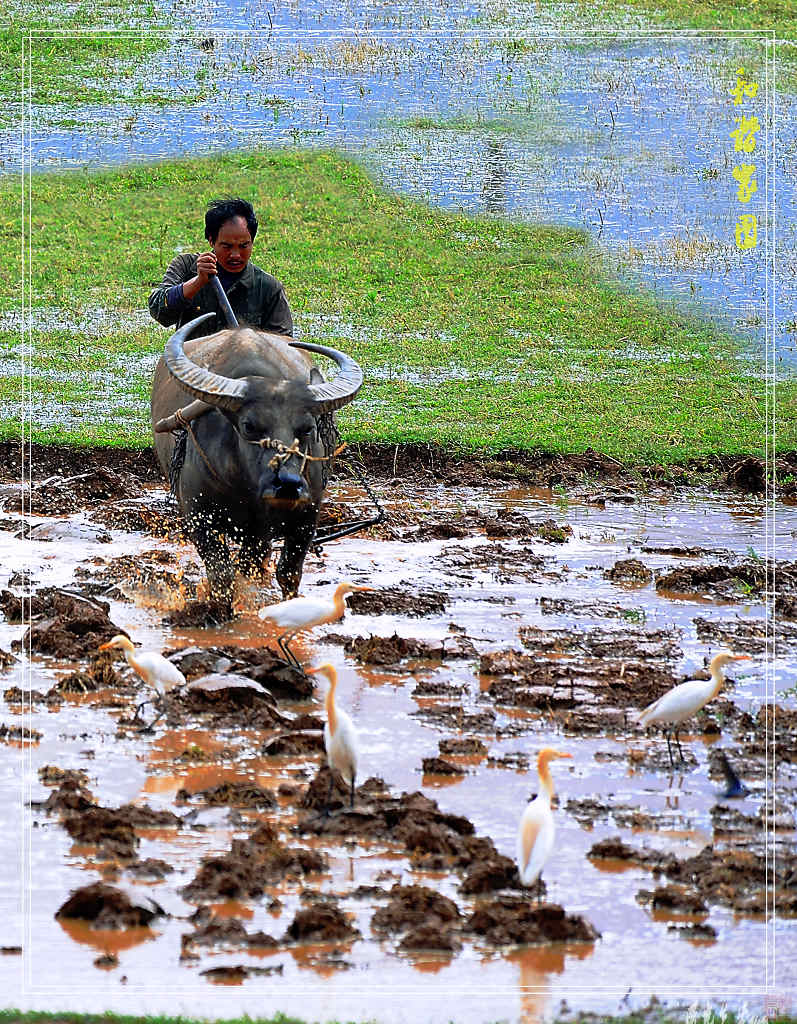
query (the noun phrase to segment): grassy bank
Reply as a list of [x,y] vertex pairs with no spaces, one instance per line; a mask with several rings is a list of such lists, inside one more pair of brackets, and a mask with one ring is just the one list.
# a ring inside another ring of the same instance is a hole
[[[147,444],[149,437],[147,410],[152,367],[168,333],[143,315],[148,293],[175,252],[203,248],[202,219],[206,200],[222,193],[253,197],[262,223],[253,259],[282,279],[303,335],[349,350],[366,368],[366,383],[360,398],[342,414],[344,433],[352,440],[435,442],[470,450],[516,448],[575,453],[591,447],[623,461],[668,463],[710,454],[763,453],[765,387],[729,337],[715,327],[658,304],[641,289],[627,290],[607,275],[586,234],[575,229],[522,226],[439,211],[377,190],[360,168],[334,153],[287,152],[225,155],[103,172],[35,176],[31,182],[32,383],[34,440],[93,444]],[[6,267],[19,266],[18,183],[0,180],[0,249]],[[6,406],[22,395],[16,360],[20,336],[7,315],[0,333],[0,394]],[[780,393],[779,448],[797,448],[794,383]],[[20,276],[0,278],[0,313],[19,308]],[[9,417],[0,423],[2,437],[16,436],[20,424]]]
[[[141,1017],[111,1014],[88,1014],[24,1012],[13,1010],[0,1011],[0,1024],[203,1024],[200,1020],[184,1017]],[[685,1024],[688,1010],[671,1009],[654,1000],[645,1008],[622,1015],[603,1015],[588,1013],[570,1015],[566,1018],[567,1024]],[[764,1017],[749,1015],[740,1016],[732,1011],[715,1012],[701,1009],[695,1019],[695,1024],[748,1024],[755,1020],[763,1023]],[[218,1020],[215,1024],[310,1024],[310,1022],[278,1013],[275,1017],[263,1018],[240,1017],[230,1020]],[[795,1016],[778,1014],[766,1018],[766,1024],[797,1024]],[[551,1024],[560,1024],[559,1019],[551,1018]],[[363,1020],[360,1024],[370,1024]],[[337,1024],[329,1020],[328,1024]]]
[[607,26],[617,24],[627,28],[630,22],[645,27],[668,29],[729,30],[758,30],[764,33],[774,32],[775,40],[776,77],[779,90],[797,92],[797,0],[757,0],[752,4],[734,0],[727,2],[720,0],[623,0],[619,3],[614,0],[578,0],[579,7],[598,17]]

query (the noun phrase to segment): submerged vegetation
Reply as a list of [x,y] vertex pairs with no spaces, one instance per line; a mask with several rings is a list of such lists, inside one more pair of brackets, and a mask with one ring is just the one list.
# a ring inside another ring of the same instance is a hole
[[[765,387],[760,370],[723,331],[610,279],[586,232],[570,228],[522,225],[443,212],[378,189],[360,167],[333,152],[238,153],[131,167],[111,171],[38,175],[31,180],[31,305],[39,317],[32,334],[33,439],[91,443],[147,444],[150,373],[168,333],[141,317],[149,291],[175,253],[203,248],[202,217],[207,199],[223,193],[252,196],[261,219],[254,260],[282,279],[302,333],[350,350],[366,369],[366,387],[342,420],[348,439],[397,442],[438,442],[467,450],[519,448],[565,452],[594,448],[623,461],[670,463],[693,457],[764,451]],[[19,334],[8,315],[2,319],[0,392],[10,401],[19,396]],[[778,446],[795,448],[794,384],[780,396]],[[6,221],[0,241],[5,267],[19,266],[19,225]],[[0,312],[18,309],[20,277],[11,273],[0,285]],[[0,201],[12,210],[18,184],[0,181]],[[2,422],[2,437],[18,434],[17,419]],[[93,328],[98,310],[105,311],[105,327]]]
[[[12,1],[4,7],[8,23],[0,27],[0,93],[7,101],[20,96],[24,75],[26,100],[34,106],[59,104],[65,108],[132,98],[139,102],[160,102],[167,97],[137,77],[147,62],[170,44],[168,34],[153,31],[151,26],[157,21],[160,29],[168,29],[168,20],[159,15],[156,3],[146,3],[133,7],[118,0],[107,0],[100,6],[81,0],[64,7],[46,3],[42,0]],[[71,110],[63,119],[65,128],[73,118]],[[7,107],[1,118],[9,124]]]

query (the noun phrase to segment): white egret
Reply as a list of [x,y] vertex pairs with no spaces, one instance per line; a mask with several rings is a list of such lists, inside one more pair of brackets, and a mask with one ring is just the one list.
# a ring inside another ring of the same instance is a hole
[[348,593],[370,591],[374,588],[344,582],[339,584],[331,598],[311,597],[299,597],[261,608],[258,612],[259,619],[269,621],[284,629],[276,641],[286,660],[301,670],[301,665],[289,647],[291,641],[296,634],[319,625],[339,620],[343,617],[345,610],[344,598]]
[[[146,684],[155,690],[161,700],[171,691],[186,684],[185,676],[175,665],[158,652],[137,652],[131,640],[123,634],[119,634],[99,647],[100,651],[115,649],[121,649],[128,663]],[[137,717],[144,703],[139,704],[136,713]]]
[[720,692],[724,682],[723,668],[731,661],[750,660],[749,655],[735,655],[729,652],[721,652],[711,659],[709,666],[711,676],[709,680],[692,679],[680,684],[669,691],[642,711],[639,716],[639,723],[645,727],[655,724],[663,725],[667,741],[671,767],[675,767],[671,750],[670,736],[674,735],[682,764],[684,760],[678,737],[678,727],[685,721],[694,715]]
[[553,849],[555,833],[555,827],[551,804],[554,788],[552,779],[548,765],[552,759],[572,759],[572,754],[560,752],[552,748],[545,748],[539,753],[537,764],[541,788],[541,792],[527,806],[520,820],[517,838],[517,864],[522,885],[530,888],[541,875],[542,870]]
[[[335,703],[335,692],[338,680],[336,669],[329,662],[321,665],[307,670],[308,674],[322,673],[326,676],[330,684],[325,700],[327,719],[324,729],[325,748],[331,773],[336,771],[350,790],[351,797],[350,804],[354,807],[355,784],[358,761],[358,747],[357,732],[351,717]],[[331,774],[327,802],[327,810],[330,801],[333,781]]]

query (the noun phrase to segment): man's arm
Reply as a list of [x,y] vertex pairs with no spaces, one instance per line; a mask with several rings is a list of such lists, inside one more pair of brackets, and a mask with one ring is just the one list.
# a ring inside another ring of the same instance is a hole
[[293,337],[293,319],[283,287],[279,285],[273,301],[268,309],[264,310],[260,325],[262,329],[270,332]]
[[150,313],[154,319],[165,326],[172,326],[178,321],[182,312],[199,291],[208,283],[210,277],[216,273],[216,260],[213,252],[201,254],[197,257],[186,255],[177,256],[170,264],[161,283],[150,295],[148,304]]

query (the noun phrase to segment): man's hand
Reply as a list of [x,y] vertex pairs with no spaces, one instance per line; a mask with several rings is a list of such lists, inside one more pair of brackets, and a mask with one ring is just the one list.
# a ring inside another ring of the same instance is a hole
[[211,277],[217,275],[217,263],[215,254],[211,251],[199,255],[197,262],[197,279],[199,288],[204,287],[208,282]]

